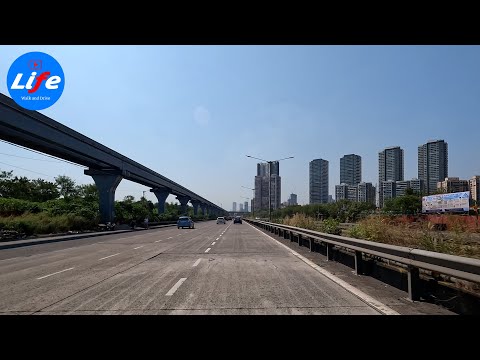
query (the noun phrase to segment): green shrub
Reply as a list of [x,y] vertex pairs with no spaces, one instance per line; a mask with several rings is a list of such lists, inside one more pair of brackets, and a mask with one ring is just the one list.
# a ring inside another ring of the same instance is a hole
[[8,198],[0,198],[0,216],[5,217],[12,216],[12,215],[16,216],[21,215],[27,212],[32,213],[38,213],[43,211],[43,204],[41,203],[33,202],[25,200],[14,199]]
[[341,234],[341,230],[339,226],[340,222],[339,220],[331,219],[333,218],[330,218],[323,220],[320,225],[320,231],[326,233],[330,234],[339,235]]
[[95,229],[97,224],[96,220],[75,215],[67,215],[53,216],[45,212],[38,214],[25,214],[20,216],[0,217],[0,229],[10,230],[14,230],[26,235],[40,234],[61,233],[71,230],[77,231]]

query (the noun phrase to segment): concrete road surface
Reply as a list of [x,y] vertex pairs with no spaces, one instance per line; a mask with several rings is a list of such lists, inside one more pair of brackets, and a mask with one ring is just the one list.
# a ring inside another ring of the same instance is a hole
[[239,225],[229,221],[224,225],[210,221],[196,224],[196,229],[165,228],[132,233],[128,233],[2,250],[0,252],[0,314],[397,314],[396,311],[322,269],[309,260],[245,222]]

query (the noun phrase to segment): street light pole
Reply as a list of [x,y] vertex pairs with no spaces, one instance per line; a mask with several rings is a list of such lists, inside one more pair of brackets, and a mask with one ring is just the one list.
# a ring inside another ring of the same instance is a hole
[[248,187],[242,186],[242,187],[253,191],[253,195],[252,202],[250,205],[251,207],[252,217],[254,217],[254,213],[255,199],[255,191],[254,187],[253,189]]
[[274,162],[280,162],[278,161],[294,158],[293,156],[284,158],[278,160],[270,161],[263,159],[257,158],[249,155],[245,155],[248,157],[263,161],[267,162],[269,165],[269,205],[268,203],[269,211],[269,221],[271,221],[271,164]]
[[269,221],[271,222],[271,190],[271,161],[267,162],[269,163]]

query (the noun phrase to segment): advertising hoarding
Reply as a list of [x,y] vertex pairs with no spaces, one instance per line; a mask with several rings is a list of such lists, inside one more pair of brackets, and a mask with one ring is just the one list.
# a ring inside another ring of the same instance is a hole
[[422,197],[422,213],[428,213],[451,212],[469,212],[469,205],[470,191],[462,192],[431,195]]

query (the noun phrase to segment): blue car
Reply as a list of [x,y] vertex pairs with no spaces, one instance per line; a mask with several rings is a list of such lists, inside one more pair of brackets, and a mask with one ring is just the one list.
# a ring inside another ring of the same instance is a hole
[[184,228],[187,227],[193,229],[194,229],[194,223],[192,219],[190,217],[186,216],[180,216],[177,222],[177,228],[179,229],[180,227]]

